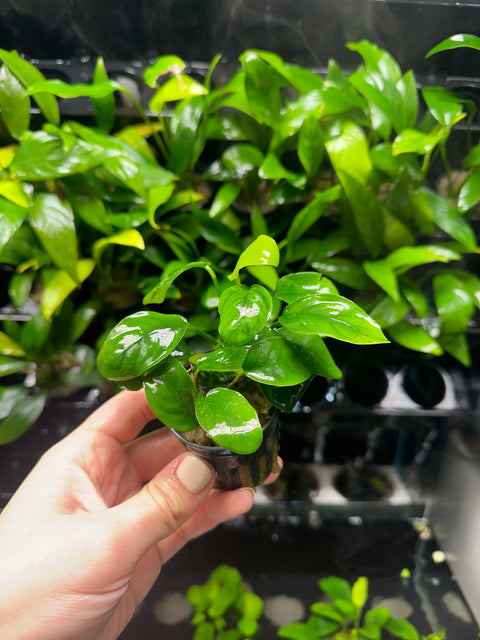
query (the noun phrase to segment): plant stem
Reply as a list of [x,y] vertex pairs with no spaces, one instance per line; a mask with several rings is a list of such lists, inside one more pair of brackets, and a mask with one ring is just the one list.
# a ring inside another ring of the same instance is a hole
[[187,327],[197,335],[198,335],[204,338],[213,344],[216,344],[216,340],[214,337],[200,329],[199,329],[189,322],[187,322]]

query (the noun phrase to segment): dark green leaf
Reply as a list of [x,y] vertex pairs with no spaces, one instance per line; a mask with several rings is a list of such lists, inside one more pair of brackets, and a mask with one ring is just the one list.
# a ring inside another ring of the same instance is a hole
[[258,169],[263,160],[263,154],[257,147],[242,142],[241,144],[231,145],[222,155],[219,161],[215,161],[207,170],[204,174],[205,178],[210,180],[223,182],[239,180]]
[[180,431],[188,431],[197,427],[198,423],[195,414],[195,400],[197,396],[197,391],[192,378],[182,365],[173,358],[169,358],[163,365],[144,380],[145,393],[150,406],[157,417],[163,424]]
[[433,287],[435,303],[440,317],[442,333],[464,333],[475,310],[474,303],[462,281],[453,274],[445,273],[434,276]]
[[310,384],[310,380],[306,380],[305,382],[293,386],[279,387],[268,385],[260,384],[260,387],[265,398],[275,407],[286,413],[290,413],[301,398]]
[[225,388],[218,388],[210,390],[206,396],[198,396],[196,402],[196,413],[199,424],[203,427],[218,445],[238,454],[249,454],[255,452],[259,447],[263,438],[262,430],[255,410],[244,396],[234,390]]
[[235,285],[225,290],[220,297],[218,309],[220,317],[219,333],[223,341],[236,346],[247,344],[263,329],[272,310],[272,298],[268,290],[258,284],[248,287],[244,285]]
[[282,329],[277,332],[286,339],[291,349],[297,352],[297,354],[309,367],[312,375],[316,375],[328,378],[337,379],[342,377],[341,371],[337,366],[323,340],[317,335],[305,335]]
[[63,201],[56,195],[52,193],[40,193],[35,198],[33,207],[29,210],[30,222],[35,232],[54,263],[61,269],[67,272],[74,281],[79,282],[78,267],[78,259],[77,236],[72,211],[68,203]]
[[112,329],[100,351],[97,363],[99,371],[104,377],[114,380],[123,380],[137,377],[147,372],[151,371],[171,354],[186,332],[187,324],[185,319],[181,316],[173,314],[164,314],[148,311],[140,311],[125,318]]
[[390,296],[386,295],[381,298],[370,311],[371,317],[384,329],[397,323],[404,318],[409,311],[410,308],[406,301],[402,298],[395,302]]
[[356,344],[372,344],[388,342],[378,325],[357,305],[343,297],[330,294],[318,294],[307,296],[288,305],[279,319],[281,324],[292,331],[305,334],[315,334],[326,337],[331,337]]
[[244,359],[248,349],[245,345],[240,347],[225,347],[219,348],[205,354],[198,354],[189,359],[199,371],[232,372],[241,372]]
[[218,247],[222,250],[228,253],[232,253],[239,256],[242,250],[242,243],[237,233],[218,220],[214,220],[206,213],[194,205],[192,205],[192,210],[202,236],[210,243]]
[[322,292],[323,286],[323,275],[312,272],[298,272],[296,273],[288,274],[279,279],[277,282],[274,294],[284,302],[290,303],[305,296],[314,293],[318,293]]
[[470,348],[468,337],[464,333],[450,334],[442,335],[437,339],[444,350],[455,358],[466,367],[470,367],[472,363],[471,361]]
[[467,220],[461,216],[460,212],[445,199],[433,192],[427,191],[427,200],[431,210],[435,222],[441,229],[470,250],[476,250],[477,244],[474,232]]
[[371,288],[371,282],[361,265],[356,261],[346,258],[332,257],[332,258],[313,260],[311,266],[325,276],[345,285],[358,289],[367,289]]
[[298,241],[305,233],[333,203],[337,201],[340,196],[341,190],[339,184],[324,191],[316,192],[313,200],[306,205],[296,214],[288,228],[287,235],[287,248],[290,254],[292,249]]

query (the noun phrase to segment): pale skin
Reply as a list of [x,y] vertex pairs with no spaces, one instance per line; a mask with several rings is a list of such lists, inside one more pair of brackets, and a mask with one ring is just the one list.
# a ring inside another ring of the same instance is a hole
[[166,428],[136,438],[144,426],[154,418],[142,391],[125,391],[106,402],[81,425],[44,455],[20,487],[0,517],[0,637],[4,640],[108,640],[117,638],[159,575],[162,565],[189,541],[225,521],[248,511],[253,503],[253,490],[247,489],[225,492],[213,490],[214,474],[209,466],[184,450],[179,441]]

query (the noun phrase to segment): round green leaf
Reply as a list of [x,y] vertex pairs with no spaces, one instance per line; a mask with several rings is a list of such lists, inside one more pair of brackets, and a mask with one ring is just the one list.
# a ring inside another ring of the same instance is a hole
[[328,294],[318,294],[305,297],[288,305],[279,319],[280,323],[285,327],[296,332],[306,334],[316,334],[356,344],[374,344],[388,342],[377,323],[358,306],[344,297]]
[[277,267],[279,263],[280,258],[278,246],[274,239],[266,235],[260,235],[243,251],[238,260],[234,270],[228,277],[231,280],[238,280],[239,276],[239,272],[242,268],[256,266],[266,266]]
[[255,410],[244,396],[238,392],[228,388],[217,388],[212,390],[205,396],[198,396],[196,403],[196,413],[199,424],[204,428],[218,445],[238,454],[249,454],[255,452],[259,447],[263,438],[262,429]]
[[199,354],[189,359],[196,366],[197,370],[202,371],[231,372],[238,372],[242,371],[242,364],[247,352],[247,347],[242,346],[238,347],[232,347],[220,348],[205,354]]
[[180,431],[188,431],[197,427],[198,425],[195,415],[195,402],[197,391],[193,380],[187,371],[172,357],[170,360],[150,377],[144,380],[144,385],[146,396],[150,406],[157,417],[163,424]]
[[273,303],[271,295],[265,288],[259,285],[248,287],[244,285],[235,285],[225,290],[220,296],[218,309],[220,317],[219,332],[222,339],[233,345],[244,345],[251,341],[264,327],[271,312]]
[[186,332],[187,322],[182,316],[173,314],[164,314],[148,311],[140,311],[125,318],[112,329],[100,351],[97,362],[98,369],[103,376],[112,380],[124,380],[137,377],[155,368],[173,351]]
[[314,293],[320,293],[323,287],[323,276],[315,272],[300,272],[286,275],[279,279],[274,292],[277,297],[288,304],[307,295]]

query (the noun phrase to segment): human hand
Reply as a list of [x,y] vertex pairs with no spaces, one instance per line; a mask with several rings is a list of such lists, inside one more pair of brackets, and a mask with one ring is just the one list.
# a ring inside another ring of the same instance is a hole
[[222,522],[246,512],[252,505],[253,491],[247,488],[225,493],[213,490],[214,472],[206,463],[185,452],[179,440],[165,428],[133,440],[145,425],[154,418],[142,391],[125,391],[109,400],[74,431],[45,454],[21,486],[0,517],[0,627],[2,640],[104,640],[117,638],[158,576],[162,565],[187,542]]

